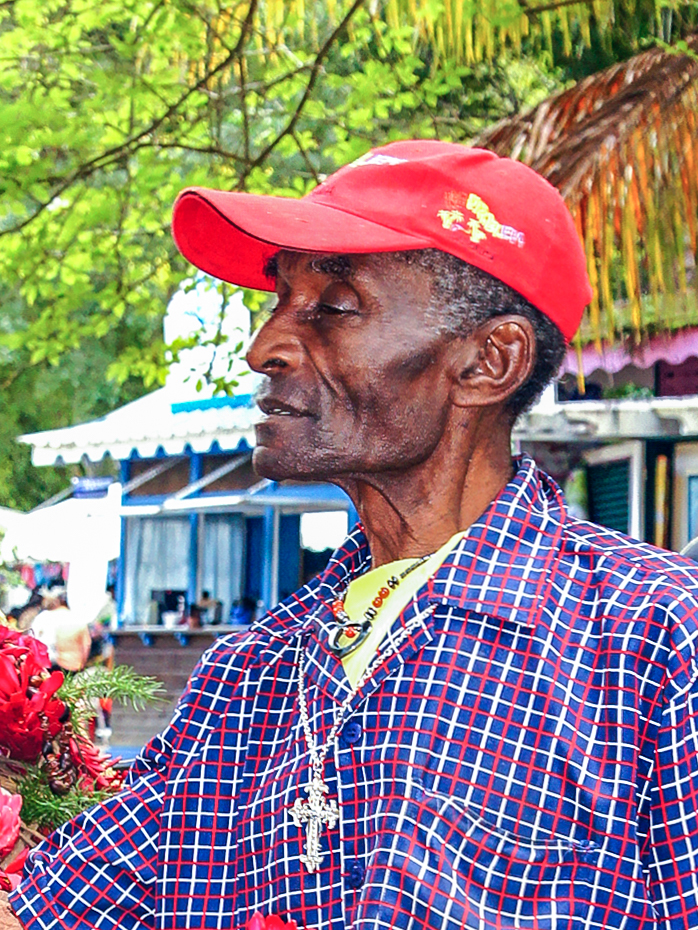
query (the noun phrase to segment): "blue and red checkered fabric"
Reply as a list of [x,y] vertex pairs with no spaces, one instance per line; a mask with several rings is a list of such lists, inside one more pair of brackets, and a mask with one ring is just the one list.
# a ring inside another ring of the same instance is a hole
[[256,910],[294,918],[306,930],[462,930],[610,930],[698,928],[698,565],[569,516],[559,489],[524,457],[516,475],[404,611],[395,626],[414,629],[352,700],[349,715],[326,765],[326,780],[342,814],[336,827],[324,831],[322,867],[310,875],[300,862],[305,837],[289,814],[309,779],[309,756],[299,718],[297,667],[301,650],[307,650],[306,688],[312,728],[322,742],[350,688],[327,642],[334,591],[371,563],[364,536],[357,528],[319,576],[248,631],[218,640],[199,663],[169,727],[145,748],[122,793],[59,830],[31,856],[31,873],[12,900],[20,920],[30,928],[242,928]]

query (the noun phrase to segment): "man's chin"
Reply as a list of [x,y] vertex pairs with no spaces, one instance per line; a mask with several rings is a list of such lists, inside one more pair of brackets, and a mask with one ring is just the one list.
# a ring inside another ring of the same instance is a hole
[[260,476],[274,481],[325,482],[342,485],[340,480],[344,473],[335,460],[327,455],[323,456],[310,454],[302,455],[288,450],[271,448],[260,444],[253,449],[252,465],[255,471]]
[[313,476],[306,475],[307,469],[303,468],[289,456],[264,446],[255,446],[253,453],[252,462],[255,472],[262,477],[275,481],[292,480],[310,480]]

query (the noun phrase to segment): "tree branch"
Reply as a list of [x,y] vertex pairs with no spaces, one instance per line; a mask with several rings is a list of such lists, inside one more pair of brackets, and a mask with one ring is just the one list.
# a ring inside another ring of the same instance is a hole
[[523,12],[527,15],[533,15],[558,9],[564,7],[577,5],[581,6],[583,5],[592,6],[592,0],[558,0],[542,5],[533,7],[525,0],[517,0]]
[[292,133],[292,138],[294,139],[305,164],[317,184],[320,184],[320,179],[316,170],[311,162],[308,154],[302,145],[295,130]]
[[[121,158],[126,153],[134,151],[139,147],[135,144],[145,137],[152,134],[196,92],[201,89],[217,74],[226,69],[241,52],[249,36],[259,0],[250,0],[249,8],[241,29],[240,37],[230,54],[211,70],[207,72],[175,102],[145,128],[119,145],[105,151],[79,166],[52,193],[49,199],[41,202],[35,211],[21,222],[0,231],[0,237],[20,231],[25,228],[47,209],[50,204],[76,181],[89,176],[96,171]],[[355,6],[361,4],[365,0],[357,0]]]
[[337,38],[347,26],[355,14],[364,4],[366,0],[356,0],[339,24],[332,32],[320,49],[316,57],[304,92],[295,110],[286,126],[273,141],[269,143],[251,163],[240,179],[243,184],[253,169],[259,167],[285,136],[292,134],[306,104],[309,99],[320,72],[321,66]]
[[243,121],[243,146],[245,161],[249,162],[251,153],[250,144],[250,136],[249,115],[247,103],[247,97],[245,67],[244,55],[238,59],[240,83],[239,89],[240,105]]

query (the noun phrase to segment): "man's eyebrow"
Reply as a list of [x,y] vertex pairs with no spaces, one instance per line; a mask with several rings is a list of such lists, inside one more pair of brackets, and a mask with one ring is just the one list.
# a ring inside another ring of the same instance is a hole
[[[314,256],[309,262],[307,267],[313,272],[337,278],[344,279],[350,278],[354,272],[352,260],[348,255],[339,254],[333,255]],[[278,281],[280,270],[279,258],[282,253],[277,252],[267,260],[263,268],[265,276],[271,280]]]
[[311,260],[309,267],[312,271],[330,276],[344,279],[349,278],[353,275],[353,267],[351,259],[346,255],[333,255],[329,256],[318,257]]

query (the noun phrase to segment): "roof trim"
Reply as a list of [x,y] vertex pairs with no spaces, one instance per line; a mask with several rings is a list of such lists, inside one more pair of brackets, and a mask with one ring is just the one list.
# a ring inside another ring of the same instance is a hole
[[[611,346],[604,346],[600,352],[591,344],[585,345],[581,351],[582,369],[585,377],[589,377],[594,371],[601,370],[614,374],[631,365],[643,369],[651,368],[657,361],[664,361],[672,365],[680,365],[691,357],[698,357],[698,326],[682,330],[660,334],[638,345],[628,342]],[[559,374],[576,374],[580,368],[576,347],[569,347]]]
[[243,408],[253,409],[255,404],[253,395],[248,394],[233,396],[216,396],[209,398],[200,398],[192,401],[172,402],[170,411],[174,414],[225,408],[230,408],[234,409]]
[[698,436],[698,394],[684,397],[659,397],[643,399],[624,399],[579,401],[549,404],[540,403],[522,416],[516,424],[513,435],[517,441],[539,441],[559,443],[572,442],[590,442],[629,439],[666,439]]

